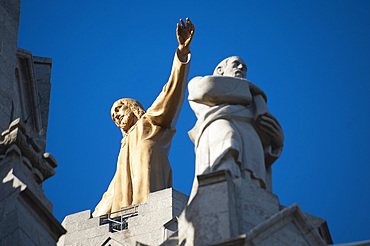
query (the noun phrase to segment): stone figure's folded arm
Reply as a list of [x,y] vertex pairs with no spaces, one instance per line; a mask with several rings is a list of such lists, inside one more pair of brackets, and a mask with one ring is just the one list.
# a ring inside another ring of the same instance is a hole
[[252,95],[250,91],[249,85],[249,81],[245,79],[223,76],[206,76],[204,77],[196,77],[192,79],[189,83],[189,96],[188,100],[208,105],[209,106],[213,106],[221,104],[232,104],[249,105],[252,100]]
[[186,62],[181,62],[178,57],[177,51],[174,59],[171,73],[170,77],[168,81],[163,88],[162,91],[152,105],[147,111],[146,115],[154,124],[166,127],[174,127],[178,117],[184,100],[185,94],[186,83],[188,75],[190,62],[190,53],[188,54],[188,58]]
[[255,95],[254,98],[255,117],[255,120],[258,121],[261,116],[266,114],[269,113],[268,106],[267,108],[266,101],[263,96],[259,94],[260,95]]

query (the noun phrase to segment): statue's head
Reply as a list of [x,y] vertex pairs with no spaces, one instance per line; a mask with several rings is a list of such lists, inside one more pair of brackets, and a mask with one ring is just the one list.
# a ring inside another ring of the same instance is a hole
[[232,56],[225,59],[218,64],[214,71],[213,75],[226,76],[233,77],[246,78],[247,72],[247,67],[244,61],[239,57],[235,56]]
[[131,126],[135,124],[137,120],[141,118],[144,113],[145,115],[145,111],[141,103],[133,99],[128,98],[124,98],[116,101],[113,105],[111,109],[111,116],[116,125],[125,132],[127,132],[131,127]]

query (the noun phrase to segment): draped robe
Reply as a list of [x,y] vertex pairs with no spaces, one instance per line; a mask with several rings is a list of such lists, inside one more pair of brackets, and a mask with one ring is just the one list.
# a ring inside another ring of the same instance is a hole
[[193,129],[189,131],[189,135],[195,146],[196,158],[196,166],[195,177],[191,196],[190,200],[194,196],[197,188],[197,180],[196,176],[220,169],[228,169],[233,177],[239,178],[243,176],[243,171],[247,172],[251,179],[256,181],[262,188],[266,188],[266,171],[280,155],[282,150],[282,146],[274,147],[271,144],[271,139],[256,127],[256,120],[262,115],[269,112],[266,105],[267,99],[265,93],[259,88],[248,80],[241,78],[222,76],[206,76],[204,77],[196,77],[191,80],[188,85],[189,95],[188,99],[191,107],[195,113],[198,119]]
[[169,80],[164,86],[162,91],[152,105],[147,111],[128,131],[123,137],[115,175],[103,197],[95,209],[93,216],[95,217],[120,210],[123,207],[141,203],[147,201],[149,193],[167,188],[172,187],[172,170],[168,158],[173,136],[176,132],[175,127],[184,100],[187,80],[190,63],[190,52],[186,61],[179,61],[178,50],[175,55]]

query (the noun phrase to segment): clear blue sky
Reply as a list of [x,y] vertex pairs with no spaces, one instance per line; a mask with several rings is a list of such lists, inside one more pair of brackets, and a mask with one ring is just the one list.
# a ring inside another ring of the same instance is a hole
[[[210,75],[220,60],[232,55],[240,55],[248,65],[247,78],[266,91],[270,110],[279,120],[285,132],[285,146],[282,156],[273,166],[273,189],[283,205],[299,204],[304,211],[326,219],[335,243],[370,239],[370,178],[369,145],[370,98],[370,1],[363,0],[349,1],[271,1],[129,1],[65,0],[61,1],[39,0],[33,1],[23,0],[18,47],[32,51],[35,56],[53,57],[51,101],[48,134],[47,151],[53,154],[59,162],[56,175],[44,183],[45,192],[54,205],[54,214],[61,222],[66,215],[94,208],[101,198],[114,174],[120,145],[121,133],[110,118],[110,108],[115,100],[125,97],[137,99],[148,109],[169,77],[173,57],[177,44],[175,30],[178,19],[190,17],[196,29],[192,45],[192,62],[189,77]],[[196,118],[185,100],[171,149],[170,160],[173,170],[174,188],[189,195],[194,173],[194,156],[193,145],[186,133],[195,125]]]

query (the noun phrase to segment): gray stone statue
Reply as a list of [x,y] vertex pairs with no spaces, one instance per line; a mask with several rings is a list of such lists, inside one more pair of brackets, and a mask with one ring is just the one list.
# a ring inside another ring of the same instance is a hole
[[261,89],[246,79],[247,67],[245,63],[240,57],[232,56],[222,61],[215,69],[213,76],[195,77],[189,83],[189,103],[198,119],[194,128],[188,133],[195,146],[196,158],[196,171],[191,198],[195,195],[197,187],[197,180],[196,176],[217,170],[228,169],[233,178],[245,179],[263,188],[271,191],[271,166],[280,155],[283,147],[284,136],[281,126],[275,117],[270,114],[266,105],[267,97]]
[[332,242],[325,220],[305,213],[296,204],[286,207],[281,205],[277,196],[272,193],[271,174],[271,166],[281,154],[283,146],[284,136],[281,126],[275,117],[270,114],[266,104],[267,100],[265,93],[258,87],[246,79],[247,67],[242,59],[234,56],[224,60],[216,67],[213,76],[197,77],[192,79],[189,83],[189,102],[198,119],[194,128],[188,133],[195,145],[196,157],[196,171],[191,195],[187,206],[178,219],[178,245],[298,245],[326,245]]

